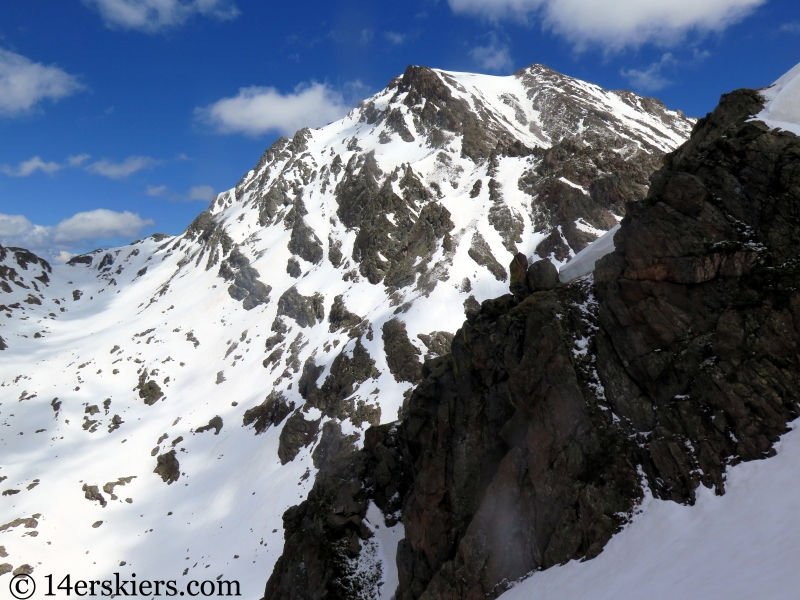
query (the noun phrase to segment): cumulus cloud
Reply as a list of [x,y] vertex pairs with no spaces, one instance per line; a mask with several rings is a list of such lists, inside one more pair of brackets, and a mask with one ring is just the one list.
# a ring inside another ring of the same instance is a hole
[[271,131],[276,131],[289,136],[302,127],[315,127],[327,124],[344,116],[350,108],[341,93],[335,91],[325,84],[313,82],[297,86],[293,93],[282,94],[273,87],[253,87],[241,88],[236,96],[222,99],[208,106],[195,109],[195,115],[198,120],[212,126],[220,133],[242,133],[255,136]]
[[147,156],[131,156],[120,162],[115,162],[105,159],[88,164],[85,168],[86,171],[113,179],[123,179],[142,169],[151,169],[163,162]]
[[203,201],[209,202],[214,198],[216,194],[213,187],[208,185],[200,185],[191,187],[186,194],[180,194],[171,191],[168,186],[164,185],[153,186],[149,185],[145,190],[147,195],[155,197],[161,197],[171,201],[178,202]]
[[674,44],[691,31],[720,31],[743,18],[767,0],[626,0],[448,0],[453,12],[480,15],[493,20],[512,18],[524,20],[531,18],[540,19],[545,27],[565,37],[579,49],[595,43],[612,50],[619,50],[627,46],[639,46],[645,43]]
[[185,24],[187,20],[196,15],[215,18],[219,20],[230,20],[235,18],[241,13],[231,0],[84,0],[85,4],[98,10],[107,27],[139,30],[149,33],[154,33]]
[[46,66],[40,63],[36,63],[21,55],[0,48],[0,115],[13,117],[29,112],[36,104],[45,99],[57,100],[82,90],[84,86],[73,76],[54,66]]
[[62,254],[69,256],[69,251],[106,240],[118,238],[137,238],[145,227],[154,225],[153,219],[143,219],[137,214],[126,211],[118,212],[106,209],[97,209],[78,213],[53,226],[44,226],[35,224],[22,215],[9,215],[0,213],[0,244],[4,246],[15,246],[27,248],[38,254],[56,257]]
[[38,171],[50,174],[59,170],[63,167],[57,163],[44,161],[37,155],[26,161],[21,162],[17,167],[12,167],[6,164],[0,164],[0,172],[12,177],[26,177]]
[[511,70],[513,65],[508,46],[504,44],[498,43],[496,39],[492,39],[488,45],[475,47],[469,53],[475,62],[484,70],[495,72],[507,72]]

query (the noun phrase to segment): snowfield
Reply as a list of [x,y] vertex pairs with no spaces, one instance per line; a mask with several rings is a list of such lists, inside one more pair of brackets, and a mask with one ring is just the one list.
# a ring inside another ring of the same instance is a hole
[[767,100],[763,111],[754,118],[764,122],[772,128],[781,129],[800,135],[800,64],[798,64],[774,83],[760,92]]

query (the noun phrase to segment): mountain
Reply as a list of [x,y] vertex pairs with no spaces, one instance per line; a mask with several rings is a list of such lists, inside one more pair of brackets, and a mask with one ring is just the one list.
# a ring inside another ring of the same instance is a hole
[[[414,390],[399,422],[368,429],[363,450],[324,458],[308,498],[285,513],[285,550],[266,586],[265,599],[383,597],[374,578],[375,558],[396,549],[395,598],[402,600],[476,598],[538,598],[639,598],[645,588],[656,598],[670,598],[681,592],[695,598],[795,597],[798,580],[794,559],[798,521],[793,508],[800,494],[795,480],[798,440],[794,425],[800,413],[800,272],[797,267],[800,254],[800,137],[767,125],[777,105],[798,106],[773,88],[764,95],[745,89],[723,96],[716,110],[698,122],[689,141],[667,156],[644,201],[629,203],[610,252],[598,260],[593,273],[559,286],[553,263],[517,255],[511,265],[511,293],[484,301],[455,334],[451,354],[425,363],[425,379]],[[613,555],[587,569],[575,563],[545,575],[538,571],[598,556],[614,540]],[[377,526],[396,527],[402,521],[401,541],[384,539]],[[735,494],[731,501],[714,503],[713,496],[723,496],[730,480]],[[337,436],[325,430],[320,445],[333,444]],[[699,501],[703,510],[682,509]],[[767,466],[742,463],[769,459]]]
[[[312,493],[319,470],[360,447],[375,448],[371,434],[416,410],[413,388],[431,376],[429,359],[446,356],[465,318],[482,320],[486,302],[521,284],[511,259],[547,259],[559,267],[622,219],[628,202],[645,199],[651,175],[688,136],[695,122],[653,100],[627,92],[609,92],[536,65],[506,78],[412,67],[337,123],[277,140],[236,186],[221,195],[178,236],[155,235],[125,247],[94,251],[55,266],[23,249],[0,248],[0,357],[1,469],[0,570],[105,579],[115,572],[153,579],[240,581],[243,596],[258,597],[284,549],[284,512]],[[389,541],[365,563],[345,554],[355,569],[390,595],[397,575]],[[383,527],[379,510],[370,504],[372,529],[395,543],[403,536],[399,512]],[[392,510],[400,510],[402,485],[389,495]],[[358,541],[349,540],[349,550],[359,556]]]

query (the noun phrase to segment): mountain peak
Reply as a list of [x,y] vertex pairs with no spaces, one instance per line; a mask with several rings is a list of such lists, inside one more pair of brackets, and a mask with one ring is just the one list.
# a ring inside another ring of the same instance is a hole
[[[40,536],[5,545],[12,562],[51,565],[49,539],[72,570],[101,580],[123,561],[172,580],[196,562],[224,566],[226,576],[260,588],[280,553],[282,513],[307,492],[330,450],[363,444],[367,425],[394,422],[423,373],[422,361],[446,355],[466,312],[473,315],[482,302],[507,293],[514,256],[562,264],[622,219],[627,202],[645,199],[653,170],[687,137],[693,121],[665,109],[649,110],[646,104],[534,66],[520,76],[499,77],[411,66],[385,89],[367,99],[339,121],[277,140],[234,187],[220,194],[180,235],[145,239],[125,247],[105,249],[47,268],[7,249],[0,268],[3,394],[15,408],[7,424],[24,435],[7,437],[8,451],[19,458],[2,468],[10,483],[31,486],[18,510],[44,514]],[[97,510],[109,515],[101,527],[107,543],[87,557],[84,549],[96,546]],[[143,526],[155,545],[114,546],[113,540],[134,539]],[[79,462],[81,486],[63,476],[62,460]],[[230,562],[220,548],[239,548],[253,560]],[[77,525],[67,538],[52,528],[64,516]],[[38,429],[42,438],[59,461],[42,461]],[[196,528],[200,513],[209,527]]]

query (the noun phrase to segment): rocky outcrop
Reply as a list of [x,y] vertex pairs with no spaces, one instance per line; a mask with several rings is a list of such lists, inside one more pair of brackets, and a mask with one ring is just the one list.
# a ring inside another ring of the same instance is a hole
[[470,247],[467,254],[479,265],[486,267],[498,281],[507,281],[508,275],[504,267],[500,264],[492,253],[491,248],[477,230],[473,234]]
[[319,321],[321,322],[324,318],[324,313],[323,296],[317,293],[312,296],[304,296],[300,294],[294,285],[281,295],[278,301],[278,316],[285,315],[295,320],[300,327],[312,327]]
[[228,291],[230,296],[235,300],[242,301],[242,305],[245,310],[250,310],[269,301],[269,295],[272,288],[260,281],[258,271],[250,266],[250,260],[240,252],[238,248],[234,247],[229,256],[221,263],[219,274],[225,281],[231,282]]
[[361,526],[370,499],[384,510],[385,490],[377,482],[377,457],[386,455],[381,481],[391,481],[401,498],[405,538],[398,547],[399,600],[497,597],[515,579],[572,559],[593,558],[628,519],[647,486],[657,498],[692,504],[699,484],[724,494],[727,465],[768,457],[788,422],[797,417],[800,397],[800,262],[800,220],[794,207],[800,202],[800,139],[748,119],[761,109],[762,98],[747,89],[724,96],[716,111],[698,123],[691,140],[667,158],[644,201],[628,204],[613,253],[599,261],[594,276],[555,286],[545,265],[511,264],[513,294],[483,302],[453,338],[451,355],[425,362],[424,379],[404,406],[402,423],[368,430],[364,450],[334,459],[319,475],[307,501],[285,513],[286,545],[265,591],[265,598],[370,598],[369,578],[353,583],[352,571],[370,534]]
[[180,475],[180,467],[179,462],[176,457],[176,451],[173,449],[168,452],[157,455],[157,465],[153,472],[161,477],[163,481],[169,485],[179,479]]
[[307,420],[300,408],[289,417],[280,433],[278,454],[281,464],[285,464],[295,458],[301,448],[308,446],[316,440],[320,425],[320,419],[316,420]]
[[[307,402],[311,406],[319,409],[326,415],[332,418],[344,419],[352,416],[357,409],[354,401],[350,398],[362,383],[368,379],[378,377],[379,373],[375,367],[375,363],[361,342],[361,338],[357,338],[351,349],[349,344],[345,346],[332,362],[329,374],[317,390],[316,383],[306,391]],[[376,415],[381,415],[378,407]],[[374,418],[364,419],[373,422]]]
[[[380,575],[369,569],[360,568],[359,559],[362,549],[369,544],[373,535],[365,520],[369,502],[374,501],[384,514],[397,514],[408,489],[409,480],[402,467],[403,461],[396,429],[389,425],[371,428],[367,431],[363,451],[349,453],[340,451],[350,442],[342,435],[340,427],[326,422],[322,437],[313,457],[319,471],[307,500],[287,511],[283,517],[286,542],[284,553],[279,559],[266,587],[264,598],[285,600],[292,598],[324,598],[347,600],[376,597]],[[390,518],[377,526],[391,526],[397,523],[397,518]]]
[[382,326],[382,337],[387,364],[396,381],[405,381],[417,384],[421,379],[422,367],[418,358],[421,353],[410,341],[406,328],[405,323],[395,318],[388,321]]
[[243,416],[243,426],[254,425],[254,430],[257,435],[262,433],[267,430],[270,426],[278,426],[294,409],[296,403],[287,401],[281,392],[272,391],[261,404],[246,410]]

